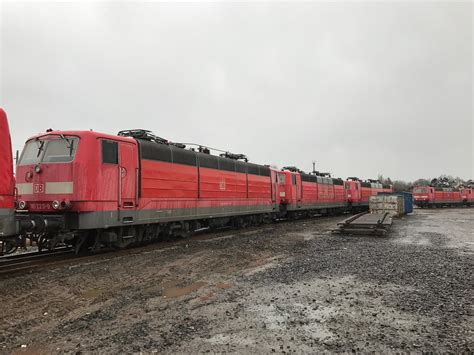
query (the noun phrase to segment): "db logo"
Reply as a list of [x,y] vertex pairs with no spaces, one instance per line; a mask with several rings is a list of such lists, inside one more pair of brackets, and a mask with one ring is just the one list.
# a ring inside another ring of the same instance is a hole
[[219,188],[220,190],[224,190],[226,189],[226,185],[225,180],[221,180],[219,184]]
[[44,184],[34,184],[34,190],[33,188],[34,193],[44,193]]

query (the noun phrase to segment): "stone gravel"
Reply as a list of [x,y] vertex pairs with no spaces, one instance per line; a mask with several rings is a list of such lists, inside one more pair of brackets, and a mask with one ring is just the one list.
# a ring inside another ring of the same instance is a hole
[[270,225],[238,231],[228,231],[198,236],[185,240],[161,243],[137,253],[57,267],[0,281],[0,352],[35,353],[145,352],[186,353],[227,352],[250,353],[351,352],[391,352],[396,351],[470,353],[474,352],[473,284],[472,273],[474,261],[474,209],[457,209],[416,210],[413,215],[396,220],[388,236],[378,237],[333,235],[331,231],[344,216],[319,218]]

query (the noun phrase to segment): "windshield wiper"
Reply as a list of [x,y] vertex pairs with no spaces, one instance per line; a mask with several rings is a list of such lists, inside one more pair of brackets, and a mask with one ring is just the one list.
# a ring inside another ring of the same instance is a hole
[[43,140],[37,140],[38,143],[39,141],[38,152],[36,157],[38,158],[43,150],[44,145],[45,141]]
[[74,149],[74,141],[67,138],[62,134],[60,134],[60,137],[66,141],[67,149],[68,147],[70,155],[71,157]]

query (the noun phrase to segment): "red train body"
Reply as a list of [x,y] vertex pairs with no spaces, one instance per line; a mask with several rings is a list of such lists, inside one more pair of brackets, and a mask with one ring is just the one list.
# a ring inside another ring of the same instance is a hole
[[416,186],[413,190],[413,194],[414,204],[420,207],[441,207],[446,206],[469,205],[474,205],[474,202],[472,189],[468,188],[457,189],[453,188],[445,188],[429,186]]
[[240,226],[283,217],[296,217],[319,213],[342,212],[354,206],[368,207],[368,197],[382,189],[382,185],[358,183],[354,189],[361,195],[349,205],[348,198],[352,193],[351,184],[342,180],[289,170],[277,171],[267,166],[254,164],[236,159],[234,155],[214,156],[205,149],[193,150],[151,138],[109,135],[90,131],[52,131],[31,138],[27,141],[17,167],[18,204],[23,211],[19,213],[22,229],[46,234],[50,247],[60,242],[97,247],[104,245],[122,246],[172,235],[181,235],[200,228],[228,225]]
[[380,192],[393,192],[393,189],[391,185],[383,184],[373,181],[361,181],[357,178],[348,178],[345,185],[347,192],[347,200],[349,205],[355,208],[363,209],[368,208],[370,196],[376,195]]
[[[277,172],[267,167],[183,149],[170,145],[86,131],[53,132],[29,140],[20,159],[17,170],[18,181],[17,185],[19,202],[30,213],[43,213],[48,226],[54,225],[67,230],[87,230],[130,225],[204,219],[242,215],[271,213],[277,210],[275,183]],[[58,211],[63,218],[58,219]]]
[[1,144],[0,149],[0,227],[0,236],[10,236],[16,233],[14,212],[15,210],[14,203],[14,191],[15,185],[13,173],[13,160],[11,144],[11,140],[7,116],[4,110],[0,108],[0,140]]
[[300,211],[315,211],[322,212],[344,210],[347,208],[346,193],[343,180],[326,177],[294,171],[285,170],[279,173],[285,177],[284,182],[286,199],[282,201],[286,211],[293,213]]

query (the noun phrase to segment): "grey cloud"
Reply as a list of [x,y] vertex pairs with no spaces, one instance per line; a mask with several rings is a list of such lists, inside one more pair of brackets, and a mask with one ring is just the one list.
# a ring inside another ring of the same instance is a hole
[[474,175],[472,88],[472,3],[386,2],[327,3],[124,3],[120,2],[56,3],[7,2],[2,5],[1,50],[1,104],[9,114],[15,149],[19,149],[27,137],[50,127],[61,129],[90,129],[114,133],[121,129],[142,127],[175,141],[196,142],[248,154],[254,162],[297,166],[310,171],[312,159],[316,161],[318,169],[342,176],[376,177],[379,172],[396,180],[435,176],[445,173],[471,179]]

